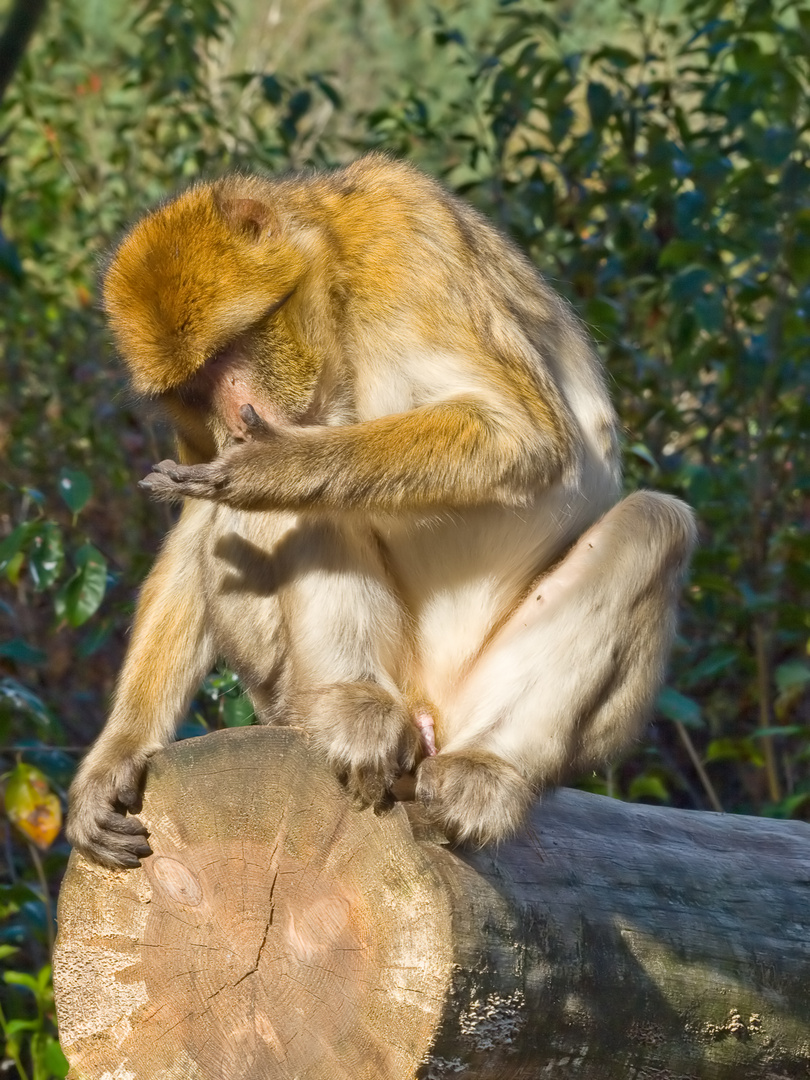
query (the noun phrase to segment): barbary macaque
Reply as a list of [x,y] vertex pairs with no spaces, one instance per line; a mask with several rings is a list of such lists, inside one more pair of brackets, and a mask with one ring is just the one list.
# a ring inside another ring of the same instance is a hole
[[673,497],[643,491],[621,500],[616,425],[599,359],[576,317],[523,256],[477,212],[407,164],[373,154],[337,171],[276,179],[239,175],[197,184],[137,222],[115,251],[104,281],[104,306],[135,391],[162,404],[176,428],[179,463],[161,462],[142,484],[155,498],[185,503],[144,587],[110,719],[80,768],[72,789],[68,837],[83,854],[109,866],[133,867],[151,851],[134,810],[147,757],[170,740],[201,679],[221,657],[239,674],[262,722],[301,725],[361,806],[384,807],[396,778],[415,770],[415,796],[451,839],[481,844],[505,838],[518,827],[536,794],[617,754],[638,736],[658,691],[673,633],[678,593],[696,534],[691,510]]

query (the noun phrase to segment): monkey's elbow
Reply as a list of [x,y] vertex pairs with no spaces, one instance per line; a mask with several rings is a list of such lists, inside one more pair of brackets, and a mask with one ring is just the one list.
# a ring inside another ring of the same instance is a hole
[[499,489],[508,497],[508,501],[515,505],[527,505],[540,490],[545,490],[567,480],[575,481],[578,475],[579,463],[577,455],[572,452],[571,448],[557,440],[544,439],[531,442],[525,441],[513,447],[511,453],[504,457],[500,478]]

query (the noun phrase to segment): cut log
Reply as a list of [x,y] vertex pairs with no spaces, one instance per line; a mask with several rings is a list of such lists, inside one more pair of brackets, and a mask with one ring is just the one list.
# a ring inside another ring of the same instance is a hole
[[73,853],[61,893],[54,977],[61,1040],[75,1080],[445,1080],[696,1078],[715,1080],[796,1080],[810,1076],[810,827],[805,824],[636,806],[574,791],[560,791],[539,803],[524,834],[492,850],[452,849],[420,822],[418,808],[397,804],[389,813],[358,812],[295,729],[250,727],[189,740],[157,754],[150,764],[143,814],[155,853],[138,870],[106,871]]

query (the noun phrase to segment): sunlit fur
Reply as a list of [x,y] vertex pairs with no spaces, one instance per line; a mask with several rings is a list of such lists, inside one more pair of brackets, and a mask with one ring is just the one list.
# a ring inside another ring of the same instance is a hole
[[518,827],[534,793],[621,751],[638,735],[660,683],[673,631],[677,593],[695,536],[691,512],[674,498],[643,492],[621,502],[615,419],[595,352],[572,312],[514,247],[476,212],[408,165],[373,154],[337,172],[270,179],[237,175],[192,187],[136,224],[115,251],[105,279],[104,301],[115,338],[137,391],[164,404],[177,432],[180,463],[163,462],[144,483],[155,497],[187,502],[144,588],[110,720],[83,764],[72,790],[69,835],[83,853],[112,865],[134,865],[148,849],[136,819],[119,811],[137,806],[137,784],[146,758],[170,739],[200,679],[218,655],[238,670],[264,722],[300,723],[360,804],[385,805],[393,778],[417,764],[424,749],[413,716],[433,715],[438,753],[417,765],[417,795],[452,838],[495,842]]

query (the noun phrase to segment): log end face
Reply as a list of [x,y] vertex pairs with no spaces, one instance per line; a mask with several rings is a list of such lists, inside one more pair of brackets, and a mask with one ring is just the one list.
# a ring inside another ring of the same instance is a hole
[[218,733],[179,744],[158,755],[150,768],[141,817],[148,823],[154,854],[136,871],[110,871],[91,864],[73,853],[60,900],[60,931],[55,958],[55,985],[62,1042],[76,1077],[140,1080],[179,1076],[199,1080],[247,1077],[372,1080],[411,1078],[433,1037],[450,977],[448,906],[439,881],[414,838],[401,806],[382,816],[354,811],[333,776],[314,762],[301,734],[287,729],[251,729]]

